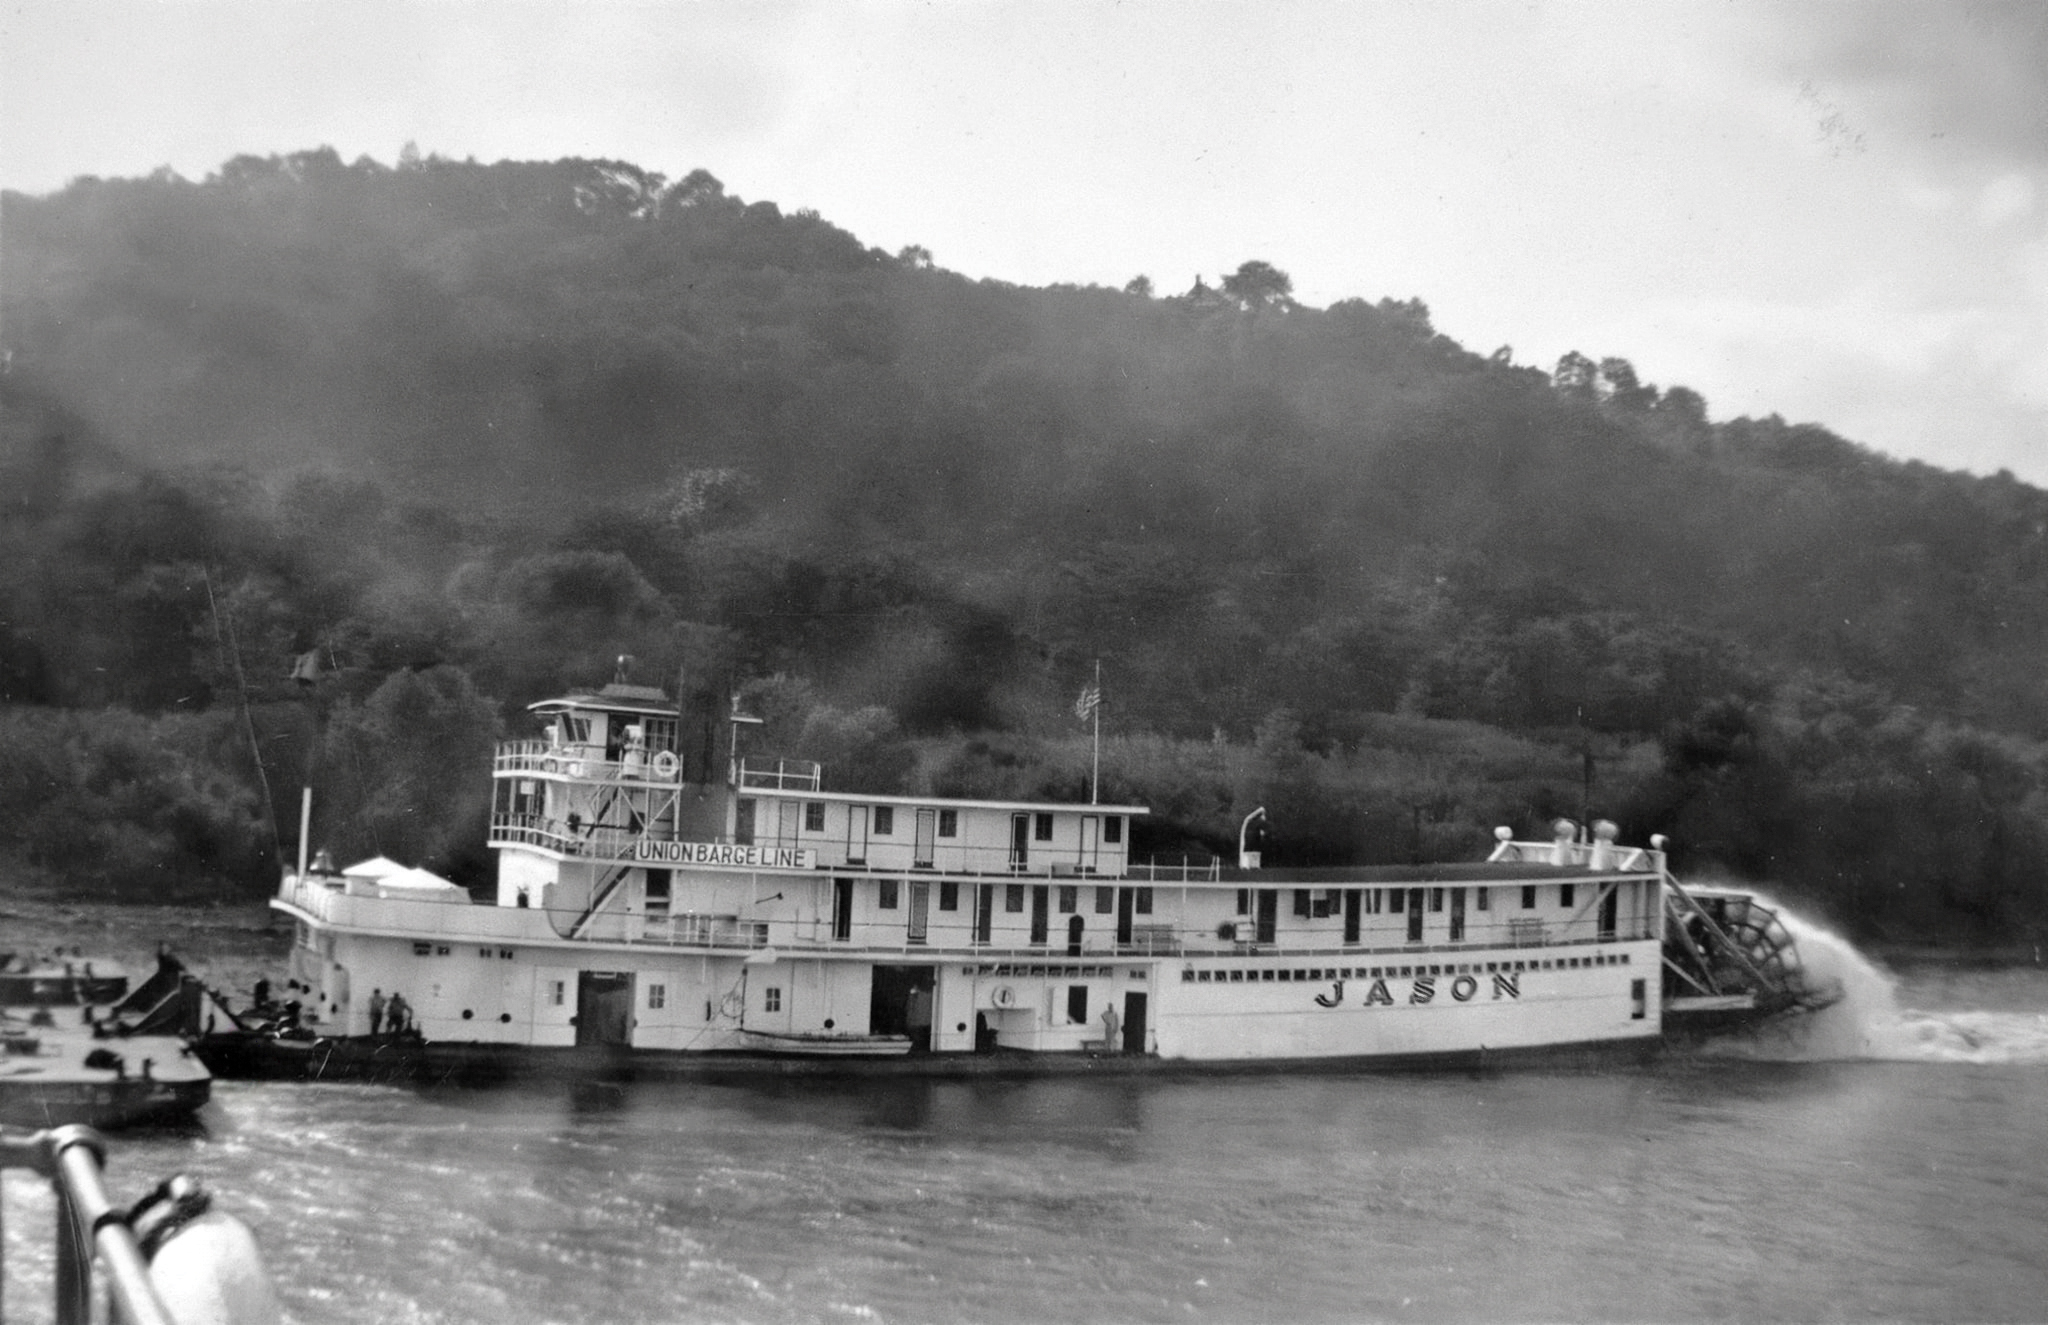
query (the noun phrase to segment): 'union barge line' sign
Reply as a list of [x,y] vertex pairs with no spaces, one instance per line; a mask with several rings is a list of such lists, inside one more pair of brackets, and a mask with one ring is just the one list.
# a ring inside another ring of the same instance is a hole
[[815,849],[680,841],[640,841],[634,843],[634,860],[672,865],[703,865],[747,868],[808,869],[815,867],[816,855]]

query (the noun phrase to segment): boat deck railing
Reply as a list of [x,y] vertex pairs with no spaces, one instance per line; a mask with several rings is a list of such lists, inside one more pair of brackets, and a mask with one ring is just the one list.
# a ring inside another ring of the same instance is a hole
[[[765,899],[761,910],[712,913],[604,909],[587,918],[583,910],[540,906],[465,905],[423,900],[350,896],[333,881],[286,877],[277,902],[317,920],[413,938],[417,944],[495,944],[507,941],[552,941],[583,924],[582,940],[600,946],[751,950],[774,946],[814,952],[931,954],[1006,949],[1057,952],[1068,948],[1067,914],[1047,915],[1043,941],[1029,942],[1028,912],[1009,913],[1002,898],[991,897],[993,927],[986,939],[978,938],[977,903],[963,884],[953,910],[931,909],[919,940],[911,937],[908,909],[879,913],[891,918],[854,920],[842,934],[832,914],[790,915],[786,898]],[[1378,915],[1354,943],[1333,942],[1336,934],[1280,931],[1263,940],[1252,920],[1175,922],[1139,914],[1123,935],[1114,915],[1090,910],[1081,943],[1090,955],[1274,955],[1316,951],[1403,951],[1540,948],[1657,937],[1663,917],[1623,915],[1610,933],[1588,915],[1543,919],[1498,911],[1470,913],[1457,937],[1412,941]]]
[[[93,1273],[96,1263],[104,1274],[113,1319],[123,1325],[176,1325],[156,1290],[136,1236],[122,1210],[111,1204],[103,1180],[106,1143],[98,1133],[80,1125],[33,1133],[0,1130],[0,1169],[19,1168],[33,1171],[51,1184],[56,1196],[55,1320],[58,1325],[88,1325],[93,1317]],[[4,1293],[4,1265],[0,1265],[0,1293]],[[6,1318],[4,1299],[0,1298],[0,1318]]]

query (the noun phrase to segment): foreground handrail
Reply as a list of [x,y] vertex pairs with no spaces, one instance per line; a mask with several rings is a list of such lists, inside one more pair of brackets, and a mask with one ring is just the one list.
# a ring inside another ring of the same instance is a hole
[[56,1325],[89,1325],[91,1314],[91,1276],[95,1258],[104,1266],[115,1320],[130,1325],[176,1325],[158,1294],[125,1210],[111,1204],[102,1179],[106,1140],[92,1128],[74,1125],[27,1134],[0,1129],[0,1168],[28,1168],[49,1181],[56,1194]]

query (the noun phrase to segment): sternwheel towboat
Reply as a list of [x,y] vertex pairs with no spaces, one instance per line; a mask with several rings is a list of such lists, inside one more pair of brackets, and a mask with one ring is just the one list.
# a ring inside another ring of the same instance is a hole
[[[1256,852],[1229,863],[1159,865],[1131,858],[1131,825],[1146,807],[874,795],[835,788],[817,764],[736,756],[733,736],[687,755],[677,708],[660,690],[620,682],[532,705],[544,734],[501,746],[494,762],[495,895],[484,901],[437,877],[381,860],[339,869],[323,858],[285,877],[273,906],[297,923],[289,978],[304,1005],[298,1043],[282,1056],[340,1074],[354,1061],[446,1073],[628,1062],[634,1071],[854,1071],[959,1074],[1278,1066],[1384,1066],[1645,1055],[1679,1021],[1763,1015],[1822,1002],[1770,907],[1748,893],[1687,891],[1669,875],[1663,844],[1618,846],[1611,826],[1561,825],[1549,840],[1517,841],[1503,828],[1489,860],[1466,865],[1262,869]],[[215,1070],[239,1074],[263,1053],[244,1038]]]

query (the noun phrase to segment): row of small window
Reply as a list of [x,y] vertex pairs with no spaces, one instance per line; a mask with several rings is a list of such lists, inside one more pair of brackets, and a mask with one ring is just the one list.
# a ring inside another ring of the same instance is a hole
[[[870,823],[872,833],[877,836],[892,836],[894,831],[894,806],[879,805],[872,807]],[[804,802],[804,832],[823,833],[826,827],[826,805],[821,802]],[[1036,812],[1031,815],[1033,841],[1050,842],[1054,837],[1055,815],[1048,812]],[[958,811],[954,809],[938,809],[936,824],[936,837],[953,838],[959,835]],[[1121,844],[1123,817],[1119,815],[1105,817],[1102,827],[1103,841],[1112,845]]]
[[[893,879],[878,880],[877,905],[879,909],[891,910],[900,908],[900,881]],[[1080,885],[1057,885],[1056,907],[1060,914],[1073,914],[1079,911]],[[1025,910],[1027,884],[1005,884],[1004,911],[1019,914]],[[1115,908],[1115,887],[1093,886],[1093,911],[1098,914],[1111,914]],[[959,911],[959,883],[941,882],[938,886],[938,910]],[[1153,914],[1153,890],[1150,886],[1132,887],[1132,908],[1135,914]]]
[[[1464,893],[1464,888],[1374,888],[1359,890],[1331,889],[1293,889],[1293,915],[1306,918],[1328,918],[1342,914],[1343,894],[1347,891],[1362,892],[1360,909],[1363,914],[1403,913],[1409,905],[1410,894],[1427,894],[1426,905],[1430,912],[1443,912],[1447,891]],[[1236,914],[1249,917],[1253,909],[1253,889],[1237,889]],[[1490,911],[1491,888],[1474,886],[1475,910]],[[1560,908],[1571,908],[1575,903],[1575,884],[1558,884]],[[1524,910],[1537,908],[1537,886],[1526,885],[1521,888],[1521,906]]]
[[[412,944],[415,956],[447,956],[451,954],[451,946],[425,941],[416,941]],[[514,959],[515,949],[504,948],[478,947],[477,951],[480,958],[510,960]]]
[[1471,974],[1520,973],[1525,971],[1577,969],[1631,964],[1628,953],[1536,960],[1475,963],[1332,968],[1229,968],[1218,970],[1183,968],[1182,982],[1319,982],[1340,979],[1369,979]]
[[1030,976],[1069,978],[1114,977],[1117,968],[1109,966],[983,964],[978,967],[963,968],[963,975],[979,974],[986,976],[1020,978]]

